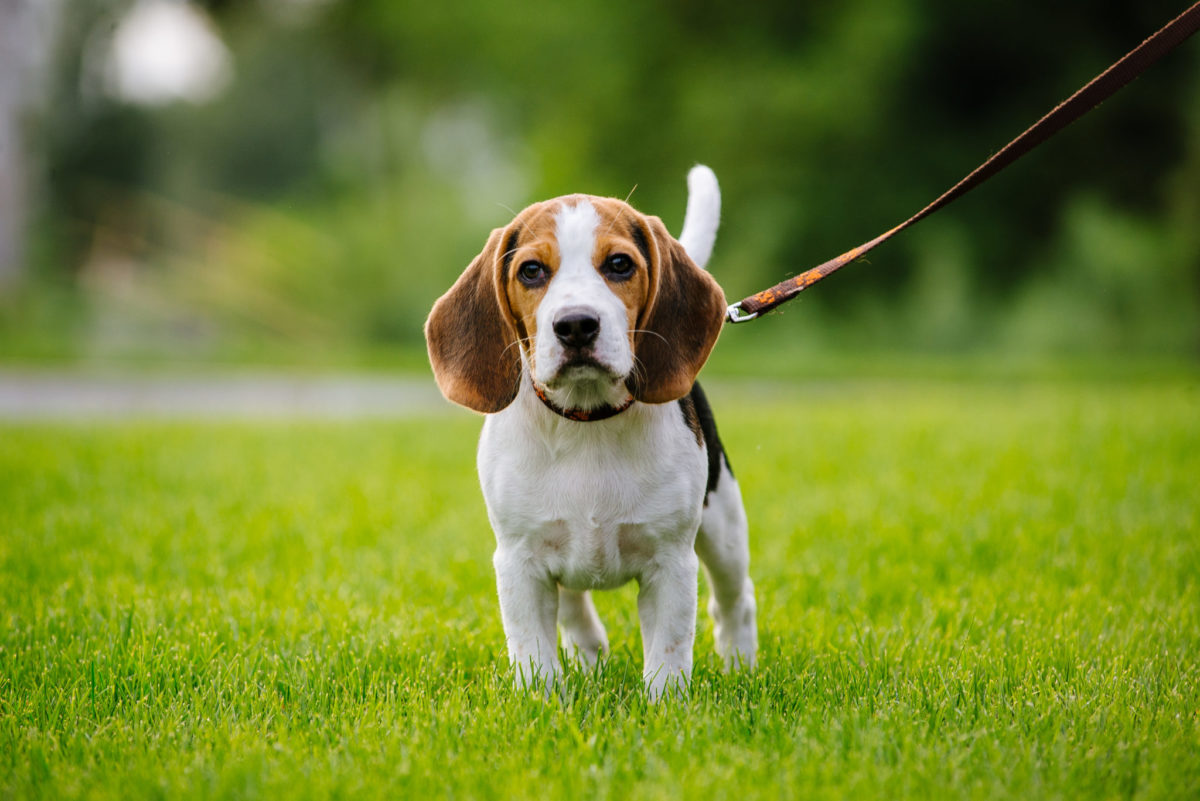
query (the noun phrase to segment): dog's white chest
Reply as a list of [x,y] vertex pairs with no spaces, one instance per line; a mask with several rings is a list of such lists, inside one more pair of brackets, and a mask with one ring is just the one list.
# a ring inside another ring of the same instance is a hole
[[656,556],[695,536],[703,503],[705,458],[703,449],[678,426],[660,425],[655,417],[679,411],[673,408],[647,409],[630,410],[646,418],[585,424],[563,423],[537,437],[526,424],[527,418],[498,414],[488,419],[480,442],[479,473],[489,514],[500,546],[518,549],[550,578],[573,590],[612,588],[636,578],[655,565]]

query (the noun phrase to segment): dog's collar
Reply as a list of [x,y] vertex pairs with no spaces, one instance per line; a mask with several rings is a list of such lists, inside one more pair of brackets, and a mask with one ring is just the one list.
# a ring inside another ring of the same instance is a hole
[[631,407],[635,399],[631,393],[620,405],[606,405],[590,409],[569,408],[565,409],[554,403],[547,395],[544,389],[531,379],[531,384],[537,397],[545,406],[556,414],[566,419],[579,422],[592,422],[608,419],[625,411]]

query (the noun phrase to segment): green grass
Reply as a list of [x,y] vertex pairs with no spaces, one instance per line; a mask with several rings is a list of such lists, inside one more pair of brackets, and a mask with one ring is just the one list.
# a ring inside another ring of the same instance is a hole
[[490,565],[491,538],[472,467],[478,420],[466,416],[384,423],[7,425],[0,432],[0,797],[161,798],[936,798],[1197,798],[1200,789],[1200,382],[1180,375],[1123,381],[863,380],[711,392],[751,516],[762,647],[758,672],[727,677],[719,672],[707,623],[701,628],[691,700],[653,707],[641,695],[639,644],[632,588],[598,596],[614,653],[596,674],[570,674],[564,699],[548,702],[510,688]]

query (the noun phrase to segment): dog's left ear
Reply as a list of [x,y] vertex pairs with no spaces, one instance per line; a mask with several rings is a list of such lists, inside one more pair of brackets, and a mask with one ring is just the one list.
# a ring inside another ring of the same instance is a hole
[[453,285],[435,304],[426,322],[425,331],[429,357],[438,386],[448,400],[480,412],[495,413],[507,407],[517,395],[521,370],[517,335],[500,301],[499,270],[500,247],[506,229],[495,229],[484,248]]
[[680,243],[671,236],[659,218],[646,216],[644,220],[650,234],[652,257],[650,294],[635,335],[635,353],[637,365],[627,384],[635,399],[647,403],[663,403],[677,400],[690,392],[697,375],[709,356],[723,325],[726,305],[723,291],[714,278],[695,264]]

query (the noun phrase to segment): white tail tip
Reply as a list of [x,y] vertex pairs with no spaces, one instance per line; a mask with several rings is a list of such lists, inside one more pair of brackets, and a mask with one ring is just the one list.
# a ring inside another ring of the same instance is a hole
[[705,165],[697,165],[690,170],[687,179],[689,192],[683,228],[679,240],[688,254],[699,267],[705,268],[711,256],[720,220],[720,209],[721,205],[719,185],[714,172]]

